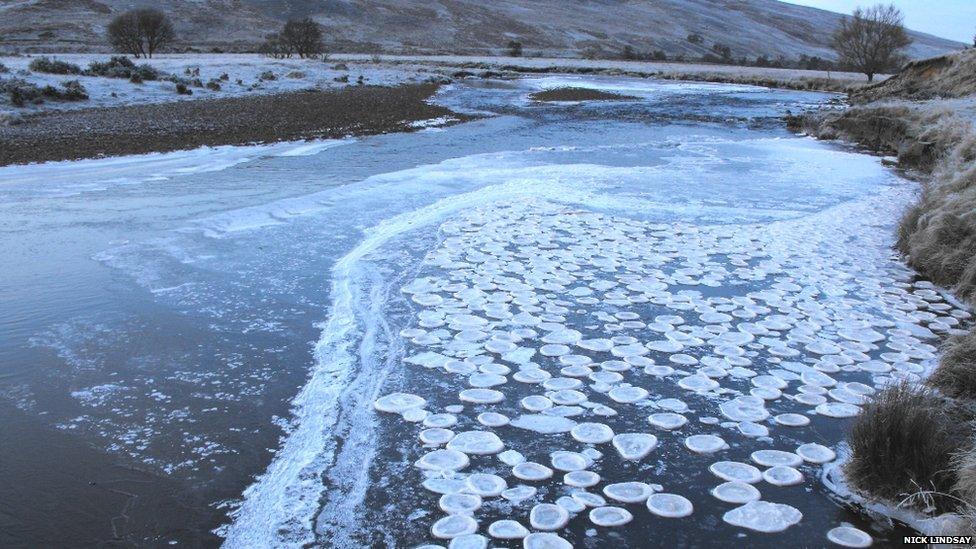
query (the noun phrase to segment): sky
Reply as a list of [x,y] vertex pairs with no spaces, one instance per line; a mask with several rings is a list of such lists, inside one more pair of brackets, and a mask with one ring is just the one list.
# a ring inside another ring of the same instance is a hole
[[[976,0],[887,0],[883,3],[892,3],[902,10],[905,15],[906,26],[911,29],[972,44],[973,36],[976,32]],[[837,12],[849,14],[858,6],[867,6],[879,3],[880,0],[782,0],[789,3],[810,6]]]

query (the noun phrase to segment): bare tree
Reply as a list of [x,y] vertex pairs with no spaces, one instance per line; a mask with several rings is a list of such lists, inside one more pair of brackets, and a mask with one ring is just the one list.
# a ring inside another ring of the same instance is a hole
[[175,38],[175,32],[169,19],[163,12],[152,9],[138,9],[125,12],[113,19],[107,28],[108,40],[117,51],[130,54],[136,57],[144,57],[151,58],[154,53],[172,42]]
[[262,54],[275,59],[281,59],[290,58],[293,53],[290,45],[283,39],[279,33],[273,33],[266,36],[265,40],[259,47],[258,51]]
[[115,17],[109,24],[107,28],[107,36],[110,43],[115,50],[122,53],[128,53],[138,57],[144,54],[144,48],[139,33],[138,19],[134,11],[129,11]]
[[833,36],[833,46],[840,58],[840,62],[866,74],[869,82],[873,81],[875,74],[897,68],[905,59],[900,52],[912,42],[904,28],[902,12],[893,5],[879,4],[871,7],[855,9],[851,17],[843,19],[840,26]]
[[313,58],[319,56],[324,50],[322,27],[309,17],[299,20],[288,20],[278,38],[283,42],[288,50],[296,53],[302,58]]
[[151,58],[154,52],[172,42],[175,38],[175,33],[172,24],[167,16],[163,12],[152,9],[139,9],[137,13],[140,34],[143,38],[149,58]]

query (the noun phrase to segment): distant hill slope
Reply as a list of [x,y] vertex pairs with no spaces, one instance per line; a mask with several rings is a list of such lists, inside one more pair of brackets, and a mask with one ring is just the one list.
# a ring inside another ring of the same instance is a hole
[[[137,6],[154,6],[169,12],[175,19],[182,45],[203,48],[250,48],[289,17],[309,15],[325,25],[331,46],[347,51],[489,54],[501,52],[509,40],[521,40],[528,54],[574,56],[588,51],[619,52],[626,44],[638,51],[662,50],[670,54],[701,56],[716,42],[729,46],[734,56],[782,55],[792,59],[804,55],[833,58],[828,39],[842,16],[831,12],[769,0],[490,0],[246,0],[0,0],[0,44],[9,47],[63,49],[96,49],[104,47],[104,28],[113,14]],[[913,31],[914,43],[908,51],[912,58],[930,57],[961,48],[962,44]],[[695,45],[686,39],[692,32],[701,35],[705,43]]]

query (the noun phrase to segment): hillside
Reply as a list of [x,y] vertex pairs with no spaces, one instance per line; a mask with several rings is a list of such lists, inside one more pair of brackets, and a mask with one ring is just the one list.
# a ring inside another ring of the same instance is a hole
[[[619,52],[626,44],[641,52],[662,50],[671,55],[701,56],[716,42],[730,46],[734,57],[763,55],[796,58],[802,54],[830,58],[829,36],[842,16],[831,12],[768,0],[496,0],[487,5],[480,0],[0,0],[0,45],[28,50],[51,49],[96,50],[104,47],[103,31],[112,14],[138,5],[154,6],[173,14],[184,47],[248,49],[290,16],[312,16],[326,26],[332,50],[363,52],[407,52],[483,54],[500,52],[509,39],[522,41],[528,54],[575,56],[588,52],[608,54]],[[930,57],[961,48],[962,44],[915,32],[909,53],[912,58]],[[693,44],[686,39],[692,32],[703,36],[703,44]]]

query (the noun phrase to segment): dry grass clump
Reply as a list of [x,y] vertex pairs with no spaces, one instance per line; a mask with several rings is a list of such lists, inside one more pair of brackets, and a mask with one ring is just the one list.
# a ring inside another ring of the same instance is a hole
[[[959,507],[961,501],[952,494],[958,478],[953,466],[952,456],[964,450],[963,446],[971,442],[968,424],[947,400],[928,388],[904,383],[892,386],[879,393],[873,402],[864,406],[862,412],[853,422],[849,438],[852,455],[844,470],[852,487],[875,496],[917,507],[933,506],[938,511],[950,511]],[[917,497],[921,492],[925,497]]]
[[959,495],[960,499],[967,502],[971,505],[976,504],[976,451],[973,451],[973,447],[976,446],[976,440],[971,440],[969,450],[957,454],[953,460],[953,464],[956,471],[956,481],[953,487],[953,491]]
[[920,142],[928,143],[932,149],[944,151],[934,161],[932,181],[925,190],[918,204],[911,213],[903,218],[899,227],[898,249],[905,254],[910,264],[938,284],[951,288],[964,299],[976,298],[976,133],[970,125],[956,120],[949,120],[932,125],[920,137]]
[[907,255],[909,264],[940,285],[952,288],[963,298],[972,298],[976,289],[976,220],[974,216],[976,205],[976,193],[968,192],[963,196],[942,199],[938,197],[924,199],[917,208],[919,213],[906,217],[900,231],[904,236],[901,251]]
[[[976,400],[976,332],[969,332],[968,334],[951,339],[943,349],[943,353],[938,367],[927,380],[928,384],[948,396],[970,400]],[[976,474],[976,458],[974,458],[974,474]]]

